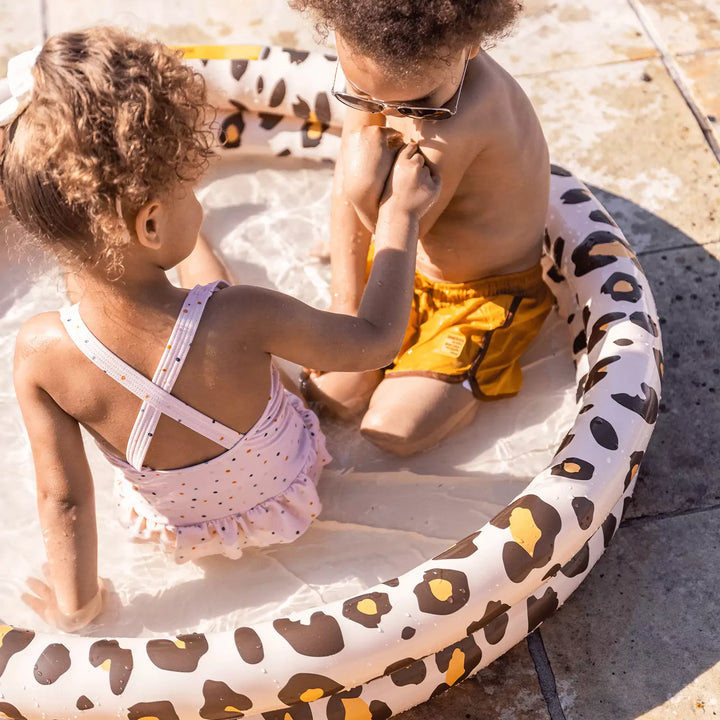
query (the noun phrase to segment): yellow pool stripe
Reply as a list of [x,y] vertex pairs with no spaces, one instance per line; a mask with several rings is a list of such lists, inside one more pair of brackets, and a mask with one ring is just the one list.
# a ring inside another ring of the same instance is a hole
[[260,45],[175,45],[171,48],[183,51],[185,59],[208,59],[217,60],[226,59],[249,60],[258,60],[264,46]]

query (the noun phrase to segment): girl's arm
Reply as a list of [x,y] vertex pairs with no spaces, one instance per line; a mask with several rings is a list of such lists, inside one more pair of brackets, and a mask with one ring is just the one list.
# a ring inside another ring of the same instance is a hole
[[440,183],[432,175],[416,145],[407,145],[398,155],[387,182],[378,217],[375,239],[376,251],[371,273],[356,316],[319,311],[293,298],[273,291],[244,288],[236,289],[245,296],[243,313],[252,317],[252,333],[265,351],[305,366],[341,371],[360,371],[380,368],[388,364],[395,355],[403,340],[409,316],[414,277],[415,256],[420,218],[438,195]]
[[93,482],[86,457],[78,423],[61,409],[33,377],[32,361],[27,357],[27,340],[21,332],[18,338],[14,376],[15,387],[31,445],[36,475],[38,512],[48,561],[48,585],[37,579],[29,579],[28,586],[35,595],[23,595],[25,602],[48,622],[66,631],[75,631],[92,621],[102,610],[103,600],[97,572],[97,536]]

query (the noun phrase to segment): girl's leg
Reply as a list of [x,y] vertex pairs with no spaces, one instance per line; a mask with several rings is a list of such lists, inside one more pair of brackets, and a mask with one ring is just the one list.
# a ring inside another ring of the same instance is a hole
[[223,280],[232,286],[235,281],[230,271],[202,234],[199,234],[195,248],[190,255],[177,266],[178,276],[181,286],[185,288],[191,288],[197,285],[203,285],[218,280]]

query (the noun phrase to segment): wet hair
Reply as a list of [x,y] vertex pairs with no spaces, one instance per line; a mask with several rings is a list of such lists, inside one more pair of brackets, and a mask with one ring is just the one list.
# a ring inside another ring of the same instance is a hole
[[212,138],[207,123],[206,91],[203,78],[182,62],[178,53],[157,42],[138,39],[116,28],[103,27],[55,35],[45,43],[33,69],[34,86],[32,98],[26,110],[0,133],[0,195],[23,228],[66,261],[78,264],[102,264],[110,271],[122,270],[122,249],[129,239],[129,231],[140,208],[150,200],[163,198],[178,181],[195,182],[206,169]]
[[522,8],[521,0],[290,0],[290,6],[299,11],[310,11],[317,19],[317,29],[323,36],[330,30],[337,30],[352,50],[368,57],[385,68],[406,68],[417,69],[435,58],[445,57],[463,48],[497,38],[509,30]]

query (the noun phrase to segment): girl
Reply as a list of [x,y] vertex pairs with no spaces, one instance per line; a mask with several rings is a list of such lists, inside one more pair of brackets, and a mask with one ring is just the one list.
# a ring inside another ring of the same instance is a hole
[[[31,443],[36,473],[39,515],[48,559],[47,584],[32,579],[26,601],[48,621],[65,630],[75,631],[97,617],[106,601],[97,573],[97,538],[92,480],[79,431],[84,426],[120,473],[116,486],[118,504],[136,539],[156,539],[181,562],[217,552],[237,558],[244,547],[291,541],[303,533],[320,509],[315,484],[328,456],[316,416],[280,383],[273,354],[307,366],[354,372],[378,368],[390,362],[402,341],[408,317],[419,218],[437,196],[439,186],[414,146],[386,149],[367,166],[380,169],[374,189],[380,206],[376,240],[377,256],[358,317],[319,311],[283,294],[264,289],[213,283],[186,291],[170,284],[164,272],[192,256],[203,214],[192,188],[206,168],[211,136],[205,126],[205,88],[201,78],[161,44],[139,40],[113,28],[98,28],[54,36],[41,49],[19,57],[10,68],[11,101],[0,106],[0,186],[14,218],[54,252],[79,302],[65,311],[40,314],[24,323],[17,338],[14,384]],[[193,273],[187,266],[180,281]]]

